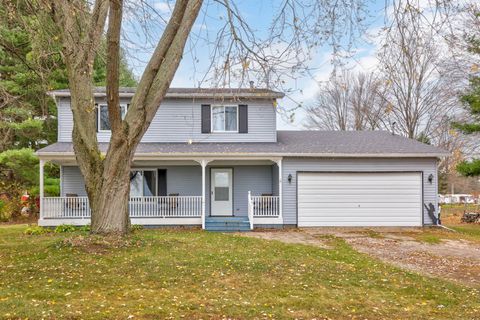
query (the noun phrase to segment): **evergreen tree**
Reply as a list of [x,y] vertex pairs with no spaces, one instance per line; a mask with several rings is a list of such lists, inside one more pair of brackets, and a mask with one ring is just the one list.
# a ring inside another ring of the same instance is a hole
[[[0,0],[0,152],[9,149],[30,148],[37,149],[42,146],[56,141],[57,134],[56,115],[56,108],[54,102],[46,93],[50,90],[68,88],[68,83],[67,71],[61,55],[61,47],[59,40],[59,33],[54,23],[47,17],[42,16],[42,10],[37,9],[38,1],[24,0]],[[94,77],[95,85],[104,86],[106,77],[106,63],[105,55],[99,54],[94,63]],[[136,81],[123,56],[121,67],[120,81],[122,86],[136,86]],[[107,46],[103,45],[99,52],[104,53]]]
[[[470,89],[462,96],[461,100],[464,104],[471,117],[468,121],[461,123],[455,123],[454,126],[466,134],[474,134],[480,132],[480,82],[479,67],[475,64],[472,68],[473,74],[470,79]],[[464,176],[476,176],[480,175],[480,159],[473,159],[468,161],[464,161],[458,164],[457,171]],[[469,40],[470,46],[470,50],[472,53],[480,55],[480,39],[476,38],[473,38]]]

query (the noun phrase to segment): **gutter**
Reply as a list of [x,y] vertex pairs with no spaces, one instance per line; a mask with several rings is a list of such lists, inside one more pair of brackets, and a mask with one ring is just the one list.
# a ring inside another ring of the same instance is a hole
[[[192,157],[205,158],[217,158],[226,159],[230,158],[234,159],[243,158],[273,157],[312,158],[435,158],[448,156],[448,153],[443,153],[421,154],[413,153],[397,154],[393,153],[379,154],[357,153],[251,153],[200,153],[196,152],[194,153],[142,153],[134,155],[134,160],[154,160],[163,159]],[[58,159],[69,159],[75,156],[74,152],[41,152],[37,151],[36,154],[41,158],[47,159],[51,157]],[[106,154],[103,151],[102,154]]]
[[[228,98],[232,99],[239,98],[267,99],[281,99],[286,95],[282,93],[237,93],[234,92],[230,93],[220,93],[216,94],[202,93],[193,93],[189,94],[185,93],[167,93],[164,98],[191,99],[198,99],[202,98],[209,99],[223,99]],[[54,99],[58,97],[62,98],[66,98],[71,96],[69,92],[48,91],[50,92],[46,93],[54,98]],[[134,95],[134,93],[120,92],[119,95],[120,98],[132,98]],[[95,98],[106,98],[106,93],[101,92],[97,92],[93,94]]]

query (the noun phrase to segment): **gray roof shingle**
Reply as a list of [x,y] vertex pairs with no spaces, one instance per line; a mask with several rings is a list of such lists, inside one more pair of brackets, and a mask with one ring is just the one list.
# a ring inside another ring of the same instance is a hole
[[[185,143],[140,143],[137,148],[136,155],[197,155],[201,156],[206,155],[240,154],[257,155],[297,156],[307,156],[366,157],[370,156],[375,157],[385,156],[390,157],[434,157],[447,156],[447,152],[436,147],[383,131],[277,131],[277,142],[253,143],[210,143],[206,142],[189,144]],[[59,142],[37,151],[40,156],[46,156],[53,154],[73,154],[73,143]],[[104,153],[107,149],[108,143],[100,143],[100,148]]]

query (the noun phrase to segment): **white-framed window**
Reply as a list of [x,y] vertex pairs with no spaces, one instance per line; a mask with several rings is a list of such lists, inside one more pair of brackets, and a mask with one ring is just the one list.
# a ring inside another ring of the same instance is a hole
[[211,107],[211,114],[212,132],[238,132],[238,106],[228,106],[219,105]]
[[131,171],[130,176],[130,196],[134,197],[149,196],[157,196],[157,171],[154,169],[137,169]]
[[[108,108],[107,104],[99,104],[98,107],[98,131],[101,132],[109,132],[111,129],[108,114]],[[125,117],[127,112],[127,105],[123,104],[121,106],[120,104],[121,113],[121,117],[122,121]]]

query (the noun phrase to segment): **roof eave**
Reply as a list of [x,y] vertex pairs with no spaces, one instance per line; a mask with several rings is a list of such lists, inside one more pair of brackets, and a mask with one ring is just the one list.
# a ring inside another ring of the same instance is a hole
[[[449,156],[449,153],[254,153],[250,152],[240,153],[202,153],[198,152],[184,153],[180,153],[138,153],[134,156],[134,160],[148,160],[191,157],[196,158],[204,157],[207,158],[242,158],[275,157],[293,157],[336,158],[440,158]],[[40,159],[48,160],[53,159],[53,160],[70,159],[75,157],[74,152],[41,152],[37,151],[36,153]]]
[[[183,93],[166,93],[165,98],[189,99],[193,98],[222,99],[248,98],[257,99],[279,99],[283,98],[286,94],[279,92],[273,93],[243,93],[239,94],[233,93],[220,93],[216,94],[202,93],[193,93],[189,94]],[[46,93],[53,97],[67,98],[71,96],[70,92],[58,91],[50,91]],[[120,98],[131,98],[135,95],[132,93],[122,92],[118,94]],[[95,98],[101,98],[106,97],[106,93],[100,92],[93,93]]]

